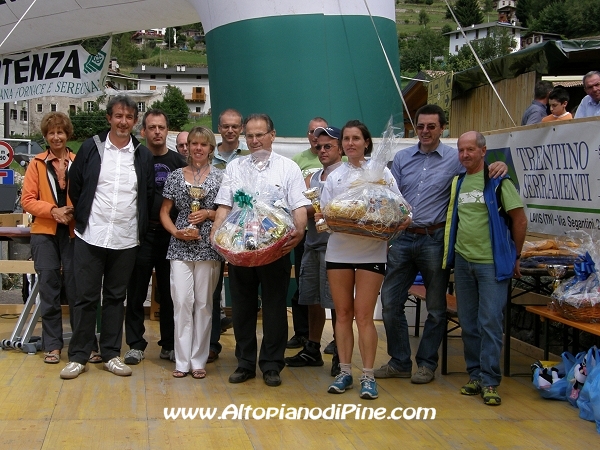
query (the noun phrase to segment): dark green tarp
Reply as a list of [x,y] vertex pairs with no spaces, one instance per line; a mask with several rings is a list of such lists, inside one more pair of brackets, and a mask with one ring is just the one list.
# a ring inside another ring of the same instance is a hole
[[[551,41],[531,46],[523,50],[486,62],[484,66],[492,82],[513,78],[525,73],[533,71],[537,72],[540,76],[545,75],[555,76],[568,75],[583,75],[592,70],[600,70],[600,40],[568,40],[566,41]],[[481,68],[479,66],[454,74],[453,81],[453,98],[457,98],[465,92],[487,84],[489,84]]]

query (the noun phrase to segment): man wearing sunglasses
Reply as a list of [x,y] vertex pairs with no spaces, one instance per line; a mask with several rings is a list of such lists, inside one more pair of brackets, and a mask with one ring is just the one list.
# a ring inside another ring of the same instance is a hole
[[[390,243],[386,273],[381,292],[384,325],[386,330],[389,362],[375,371],[375,378],[411,378],[411,383],[422,384],[432,382],[438,363],[438,350],[446,330],[446,293],[450,272],[442,268],[445,223],[452,179],[465,171],[457,156],[457,149],[439,142],[447,121],[443,111],[438,105],[425,105],[416,112],[415,122],[419,144],[396,153],[391,170],[403,195],[412,207],[413,220],[411,225]],[[419,347],[415,359],[419,370],[413,374],[407,321],[404,310],[409,290],[418,272],[422,275],[426,291],[426,305],[428,313]],[[506,174],[508,166],[500,161],[490,165],[490,176],[495,177]]]
[[[318,231],[314,220],[315,209],[312,205],[307,207],[308,223],[301,265],[302,269],[296,274],[299,285],[299,304],[308,308],[308,339],[301,350],[294,356],[285,358],[285,364],[292,367],[315,366],[320,366],[324,364],[320,349],[320,343],[326,319],[325,307],[331,309],[332,315],[332,324],[335,325],[335,315],[334,306],[329,286],[325,264],[325,254],[330,233]],[[341,164],[343,151],[340,142],[340,129],[328,126],[314,128],[315,146],[319,160],[322,165],[321,169],[305,177],[307,188],[318,188],[320,192],[329,174]],[[331,376],[337,376],[340,370],[339,359],[336,352],[332,360]]]
[[[291,300],[293,328],[294,334],[287,342],[286,347],[291,349],[298,348],[302,348],[308,339],[309,329],[309,314],[307,306],[298,304],[299,292],[299,283],[298,276],[301,270],[301,264],[303,256],[305,240],[303,239],[294,250],[294,260],[293,260],[296,277],[297,290]],[[316,148],[317,142],[317,138],[314,133],[318,127],[328,127],[327,121],[321,117],[315,117],[309,121],[307,132],[307,136],[310,148],[302,152],[295,155],[292,159],[300,168],[303,178],[319,170],[321,166]]]

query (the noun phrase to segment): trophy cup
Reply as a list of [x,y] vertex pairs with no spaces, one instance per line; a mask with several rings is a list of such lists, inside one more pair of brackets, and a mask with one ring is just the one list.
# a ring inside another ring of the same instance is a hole
[[[189,187],[189,193],[192,198],[192,202],[190,204],[190,208],[192,213],[200,211],[201,207],[200,201],[206,194],[203,188],[199,186],[193,185]],[[189,224],[185,233],[189,236],[199,236],[199,231],[196,225]]]
[[[321,213],[319,197],[320,192],[318,187],[314,187],[307,190],[303,191],[303,195],[310,200],[314,208],[316,213]],[[316,222],[316,229],[319,233],[324,231],[331,232],[331,231],[324,218],[323,218]]]
[[552,284],[553,292],[558,287],[567,270],[567,266],[563,265],[555,264],[547,265],[547,270],[550,275],[555,278]]

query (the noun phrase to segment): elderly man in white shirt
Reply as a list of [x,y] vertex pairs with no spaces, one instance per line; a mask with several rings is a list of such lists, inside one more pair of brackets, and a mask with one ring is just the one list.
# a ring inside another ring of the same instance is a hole
[[152,153],[130,134],[138,118],[137,104],[126,95],[112,97],[107,106],[107,119],[110,125],[110,130],[90,138],[83,143],[69,173],[69,193],[75,209],[75,244],[74,257],[77,297],[74,307],[74,327],[69,349],[69,362],[59,375],[64,379],[76,378],[79,374],[87,370],[87,362],[95,341],[96,312],[102,295],[102,313],[99,346],[105,369],[117,375],[126,376],[131,375],[131,369],[120,359],[126,289],[133,268],[138,247],[148,228],[148,217],[153,198],[154,170]]
[[285,367],[284,356],[287,340],[287,327],[286,302],[291,269],[291,263],[288,255],[302,239],[307,221],[306,207],[311,204],[302,194],[305,186],[300,169],[293,161],[272,152],[271,147],[276,135],[271,118],[265,114],[252,114],[245,119],[245,135],[247,144],[251,154],[234,160],[227,165],[223,181],[215,202],[219,205],[212,230],[213,234],[223,222],[233,206],[233,195],[237,188],[235,180],[248,169],[252,171],[258,186],[264,181],[279,190],[289,206],[296,230],[287,243],[283,246],[280,258],[267,265],[255,267],[242,267],[229,264],[229,276],[232,298],[233,325],[236,342],[236,356],[238,360],[238,367],[229,377],[229,383],[242,383],[256,376],[257,344],[256,332],[258,296],[258,289],[261,285],[263,336],[258,362],[265,383],[269,386],[277,386],[281,384],[280,372]]

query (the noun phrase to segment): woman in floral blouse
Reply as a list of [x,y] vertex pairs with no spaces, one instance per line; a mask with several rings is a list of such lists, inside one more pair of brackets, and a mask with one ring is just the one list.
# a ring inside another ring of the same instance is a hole
[[[223,172],[210,165],[216,145],[214,134],[208,128],[196,127],[190,131],[188,138],[189,153],[187,159],[188,165],[171,173],[165,183],[163,193],[164,198],[160,214],[162,225],[172,235],[167,257],[171,262],[171,291],[174,307],[176,368],[173,372],[174,378],[183,378],[189,373],[195,378],[200,379],[206,376],[205,368],[209,352],[212,309],[212,297],[219,275],[222,258],[211,246],[209,236],[216,211],[214,200],[221,183]],[[170,213],[174,205],[179,214],[174,224]]]

